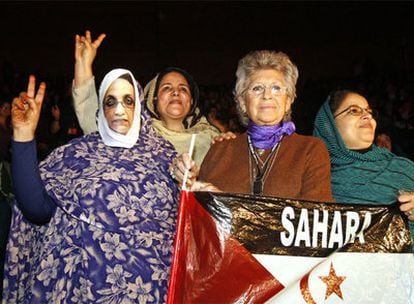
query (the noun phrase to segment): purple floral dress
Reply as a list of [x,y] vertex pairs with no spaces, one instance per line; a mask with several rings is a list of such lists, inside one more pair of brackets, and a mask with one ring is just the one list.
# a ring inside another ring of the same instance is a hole
[[171,145],[163,139],[157,136],[150,125],[149,120],[145,118],[137,144],[130,149],[107,147],[102,141],[100,135],[96,133],[76,139],[54,151],[40,166],[41,177],[47,192],[57,204],[57,208],[49,223],[37,226],[25,219],[19,209],[15,207],[9,239],[5,269],[3,303],[158,303],[166,301],[179,192],[168,173],[168,167],[175,154]]

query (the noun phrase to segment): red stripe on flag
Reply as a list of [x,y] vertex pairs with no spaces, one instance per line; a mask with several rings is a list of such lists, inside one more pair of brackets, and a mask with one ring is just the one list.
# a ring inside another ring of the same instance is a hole
[[192,192],[182,191],[180,203],[177,228],[171,272],[169,291],[167,303],[228,303],[235,302],[252,303],[265,302],[285,287],[275,278],[254,258],[252,254],[220,226],[209,213],[197,201]]

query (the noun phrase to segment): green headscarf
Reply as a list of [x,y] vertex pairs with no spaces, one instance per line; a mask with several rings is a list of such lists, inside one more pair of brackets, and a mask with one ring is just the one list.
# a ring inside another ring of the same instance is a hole
[[329,105],[329,99],[322,106],[318,112],[315,119],[313,135],[322,139],[325,143],[328,149],[331,160],[331,164],[332,192],[337,202],[351,203],[382,204],[388,204],[396,202],[397,192],[401,189],[414,192],[414,163],[409,159],[397,156],[386,149],[380,148],[373,144],[370,150],[364,153],[361,153],[347,149],[339,133]]

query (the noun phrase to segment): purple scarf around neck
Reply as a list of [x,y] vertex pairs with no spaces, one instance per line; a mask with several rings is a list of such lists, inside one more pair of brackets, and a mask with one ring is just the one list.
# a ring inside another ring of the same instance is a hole
[[283,135],[287,134],[289,136],[295,132],[295,125],[293,122],[289,121],[282,122],[276,125],[270,126],[260,126],[250,121],[248,125],[247,133],[251,140],[254,147],[261,149],[269,149],[278,144],[282,140]]

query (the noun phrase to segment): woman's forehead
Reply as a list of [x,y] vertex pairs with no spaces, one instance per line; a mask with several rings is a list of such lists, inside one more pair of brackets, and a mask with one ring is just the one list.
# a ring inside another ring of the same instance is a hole
[[261,81],[266,80],[280,82],[284,82],[284,76],[282,72],[274,69],[259,69],[255,71],[250,75],[250,81]]
[[113,96],[118,95],[135,95],[135,91],[133,85],[128,81],[124,79],[120,78],[118,78],[111,83],[105,92],[105,97],[109,95]]
[[160,82],[160,86],[161,85],[169,83],[177,83],[184,84],[188,86],[189,85],[187,80],[182,74],[178,72],[173,71],[168,73],[163,76]]
[[107,91],[109,90],[118,89],[133,90],[133,86],[128,80],[121,78],[117,78],[111,83],[107,90]]
[[345,97],[343,101],[340,106],[340,108],[345,108],[351,105],[356,105],[364,107],[366,107],[369,105],[367,100],[362,96],[358,94],[354,93],[348,93]]

